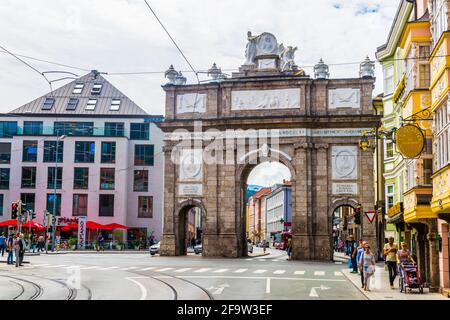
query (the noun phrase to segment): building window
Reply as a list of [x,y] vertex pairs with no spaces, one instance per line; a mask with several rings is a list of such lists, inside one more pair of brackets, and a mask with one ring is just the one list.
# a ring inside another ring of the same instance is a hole
[[[47,188],[50,189],[54,189],[55,187],[55,171],[56,167],[48,167],[48,171]],[[62,172],[63,168],[62,167],[58,167],[56,171],[57,172],[56,179],[56,189],[61,189],[62,187]]]
[[[56,163],[54,162],[62,163],[63,161],[64,142],[62,141],[44,141],[44,145],[43,162],[49,162]],[[58,156],[56,160],[56,152]]]
[[94,127],[93,122],[55,122],[54,125],[54,135],[61,136],[61,135],[74,136],[92,136],[93,134],[93,129]]
[[11,157],[11,143],[0,143],[0,163],[10,163]]
[[419,67],[419,86],[422,88],[428,88],[430,85],[430,65],[428,64],[420,64]]
[[134,186],[133,191],[141,192],[146,191],[144,192],[148,191],[148,170],[135,170],[134,173]]
[[82,83],[76,83],[74,88],[72,92],[72,94],[81,94],[84,87],[84,84]]
[[432,184],[432,180],[431,177],[433,173],[432,166],[432,159],[423,159],[423,166],[422,170],[423,176],[423,184],[427,185],[431,185]]
[[74,168],[74,184],[73,188],[76,189],[88,189],[89,177],[89,168]]
[[133,140],[149,140],[149,123],[131,123],[130,126],[130,139]]
[[115,163],[116,147],[116,142],[102,142],[101,145],[101,163]]
[[115,169],[113,168],[101,168],[100,171],[100,189],[103,190],[114,190],[115,186]]
[[22,167],[22,176],[21,187],[24,188],[35,188],[36,186],[36,167]]
[[55,99],[51,97],[47,97],[44,101],[42,108],[42,110],[51,110],[54,104],[55,100]]
[[23,141],[23,154],[22,161],[25,162],[36,162],[37,160],[37,141],[25,141],[27,140]]
[[106,194],[100,194],[99,197],[99,216],[114,216],[114,195]]
[[112,99],[111,101],[110,110],[113,111],[118,111],[120,107],[121,100],[119,99]]
[[384,76],[384,87],[385,95],[387,95],[393,92],[394,82],[394,68],[393,66],[389,66],[383,70]]
[[75,144],[75,163],[93,163],[95,158],[95,142],[89,141],[76,141]]
[[86,194],[74,194],[73,197],[73,206],[72,215],[75,216],[87,216],[88,202],[88,195]]
[[135,162],[134,160],[135,165],[153,166],[154,162],[154,146],[152,145],[135,145],[135,158],[134,156]]
[[114,123],[106,122],[105,125],[105,136],[124,136],[124,123]]
[[435,158],[436,162],[436,166],[435,171],[436,171],[447,165],[448,161],[450,160],[448,153],[450,149],[449,133],[450,121],[448,105],[445,101],[440,108],[435,111],[435,115],[434,119],[435,123],[434,141],[436,142]]
[[138,218],[152,218],[153,216],[153,197],[151,196],[139,196],[138,199]]
[[0,168],[0,189],[5,190],[5,189],[9,189],[10,173],[10,169],[8,168]]
[[386,159],[389,159],[394,157],[394,146],[392,141],[386,141],[385,145],[386,147],[386,156],[385,154]]
[[33,193],[23,193],[22,192],[21,197],[22,204],[24,204],[27,211],[28,210],[35,211],[35,194]]
[[91,94],[94,95],[99,95],[101,92],[102,88],[102,84],[101,84],[95,83],[97,84],[94,84],[91,90]]
[[26,135],[42,135],[43,133],[43,122],[41,121],[24,121],[23,134]]
[[431,5],[432,3],[431,11],[433,11],[431,25],[432,23],[432,31],[433,41],[435,45],[437,43],[442,33],[447,30],[447,7],[446,9],[447,1],[445,0],[432,0]]
[[15,135],[17,134],[17,122],[11,121],[1,121],[0,124],[0,138],[11,138]]
[[[56,216],[61,216],[61,194],[56,194],[56,204],[55,203],[54,198],[55,200],[55,194],[51,193],[52,194],[47,194],[47,199],[46,210],[51,214],[53,214],[54,210],[55,209],[55,213]],[[56,207],[54,208],[54,205],[56,205]]]
[[394,186],[392,185],[387,185],[386,188],[386,208],[387,210],[394,206]]
[[96,105],[97,101],[96,99],[89,99],[86,106],[85,110],[95,110]]
[[67,110],[71,111],[76,110],[77,104],[78,106],[79,99],[77,98],[70,98],[66,107],[66,111]]
[[3,216],[4,212],[4,195],[2,194],[0,194],[0,216]]

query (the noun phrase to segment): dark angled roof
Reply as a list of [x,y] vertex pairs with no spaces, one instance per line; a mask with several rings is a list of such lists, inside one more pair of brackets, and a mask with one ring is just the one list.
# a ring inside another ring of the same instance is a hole
[[[142,109],[109,82],[96,71],[93,71],[65,85],[10,112],[12,114],[21,114],[34,115],[38,114],[43,116],[48,115],[71,115],[75,116],[124,115],[137,115],[148,116],[149,114]],[[52,97],[56,100],[51,110],[42,109],[45,100]],[[70,98],[78,98],[78,104],[75,110],[67,110],[67,106]],[[91,95],[91,90],[94,84],[102,84],[102,88],[99,95]],[[110,109],[112,99],[120,99],[120,105],[119,110],[114,111]],[[89,99],[96,99],[97,103],[94,110],[86,110],[86,106]],[[73,94],[74,86],[79,83],[84,83],[83,91],[79,94]]]

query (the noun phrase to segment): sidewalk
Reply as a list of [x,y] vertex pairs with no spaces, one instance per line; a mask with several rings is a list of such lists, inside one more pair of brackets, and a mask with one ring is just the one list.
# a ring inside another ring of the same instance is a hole
[[428,289],[424,287],[424,293],[420,294],[418,289],[414,289],[405,294],[400,292],[398,286],[398,276],[395,280],[395,289],[389,289],[389,283],[388,272],[384,268],[384,263],[377,263],[376,270],[374,276],[372,276],[370,286],[371,292],[364,291],[361,287],[360,274],[351,274],[349,268],[342,269],[342,273],[370,300],[450,300],[439,293],[429,293]]

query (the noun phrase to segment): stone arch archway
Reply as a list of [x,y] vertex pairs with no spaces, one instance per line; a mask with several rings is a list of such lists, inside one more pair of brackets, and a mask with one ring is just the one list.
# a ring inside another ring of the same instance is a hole
[[245,221],[246,217],[246,193],[248,176],[254,168],[260,164],[267,162],[277,162],[282,164],[288,168],[291,175],[292,189],[292,193],[295,187],[294,179],[296,175],[295,169],[291,162],[292,158],[286,152],[282,151],[277,153],[277,157],[259,157],[254,161],[247,161],[244,163],[239,165],[236,170],[235,179],[236,184],[235,189],[236,193],[235,197],[236,201],[236,208],[237,208],[235,221],[238,239],[238,256],[247,256],[247,247],[245,227],[246,225]]
[[195,207],[199,208],[201,211],[201,215],[202,223],[205,224],[207,216],[205,207],[202,201],[197,199],[188,199],[178,203],[175,207],[175,213],[174,233],[175,239],[175,255],[187,255],[186,236],[187,215],[189,210]]

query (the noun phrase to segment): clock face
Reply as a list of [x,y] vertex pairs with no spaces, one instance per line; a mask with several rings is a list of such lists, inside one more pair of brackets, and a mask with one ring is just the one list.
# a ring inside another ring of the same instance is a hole
[[276,50],[277,46],[277,41],[275,37],[271,34],[267,33],[265,33],[260,36],[258,43],[258,48],[260,52],[261,53],[266,54],[270,54],[274,52]]
[[262,59],[258,60],[258,68],[261,69],[274,69],[276,68],[276,64],[275,59]]

